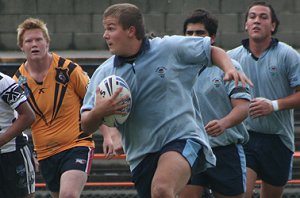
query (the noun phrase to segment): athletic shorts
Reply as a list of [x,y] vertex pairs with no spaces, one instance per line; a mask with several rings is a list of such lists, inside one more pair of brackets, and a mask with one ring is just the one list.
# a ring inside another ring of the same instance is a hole
[[226,196],[235,196],[244,193],[246,190],[246,163],[245,156],[243,148],[240,144],[230,144],[232,145],[216,147],[212,148],[217,160],[216,163],[216,167],[209,168],[204,172],[196,175],[192,175],[191,179],[189,183],[191,185],[197,185],[210,188],[214,192],[216,192]]
[[33,162],[33,157],[31,152],[28,146],[25,146],[13,152],[5,153],[0,154],[0,197],[10,198],[23,197],[27,195],[35,192],[35,172]]
[[252,169],[257,173],[258,177],[267,183],[276,186],[284,186],[291,177],[292,171],[292,162],[293,152],[288,149],[283,143],[278,135],[257,133],[258,132],[249,131],[250,138],[248,143],[244,147],[246,157],[247,167]]
[[92,163],[94,149],[89,147],[79,146],[81,147],[75,147],[61,152],[55,155],[39,161],[41,174],[45,181],[47,188],[52,192],[59,192],[60,186],[60,179],[62,174],[67,171],[72,170],[80,170],[89,174]]
[[[189,163],[194,162],[191,166],[193,169],[193,165],[197,164],[196,161],[202,150],[201,144],[192,140],[191,138],[187,140],[176,140],[169,143],[164,146],[160,151],[153,153],[148,154],[139,164],[132,172],[132,178],[139,196],[145,198],[151,198],[151,186],[152,180],[156,170],[158,161],[161,155],[167,152],[171,151],[175,151],[179,153],[187,159]],[[191,153],[195,153],[195,155],[190,155]]]

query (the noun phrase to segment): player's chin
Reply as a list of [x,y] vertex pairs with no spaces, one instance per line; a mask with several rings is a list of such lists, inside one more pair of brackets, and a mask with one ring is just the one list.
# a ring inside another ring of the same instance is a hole
[[115,52],[113,48],[109,47],[109,49],[110,53],[115,54]]
[[120,50],[118,50],[115,48],[111,46],[109,49],[111,54],[117,55],[118,56],[122,56],[122,52],[121,54]]

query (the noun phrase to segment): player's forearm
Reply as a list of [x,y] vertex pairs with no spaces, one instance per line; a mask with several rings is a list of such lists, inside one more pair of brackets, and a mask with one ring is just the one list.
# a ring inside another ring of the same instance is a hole
[[212,63],[217,66],[225,72],[229,71],[233,69],[235,69],[230,58],[223,49],[222,49],[218,47],[212,46],[211,53],[212,59]]
[[[300,90],[295,93],[284,98],[278,99],[277,98],[279,110],[284,110],[288,109],[299,108],[300,106]],[[299,87],[298,89],[300,89]]]
[[100,131],[104,139],[110,138],[111,140],[112,133],[111,135],[110,128],[107,126],[102,124],[100,127]]
[[234,127],[236,125],[240,124],[243,120],[247,118],[249,109],[249,101],[241,99],[237,100],[239,101],[235,100],[235,103],[237,104],[234,105],[230,113],[228,114],[222,119],[223,121],[226,125],[225,127],[228,128]]
[[13,124],[13,125],[8,128],[4,133],[0,135],[0,146],[2,146],[11,140],[15,137],[16,137],[22,133],[22,131],[23,131],[29,127],[33,121],[30,116],[28,117],[25,116],[27,115],[19,115],[18,118]]
[[81,126],[84,132],[90,134],[94,133],[99,127],[102,123],[102,121],[103,117],[96,116],[93,111],[93,110],[89,111],[86,111],[81,114]]

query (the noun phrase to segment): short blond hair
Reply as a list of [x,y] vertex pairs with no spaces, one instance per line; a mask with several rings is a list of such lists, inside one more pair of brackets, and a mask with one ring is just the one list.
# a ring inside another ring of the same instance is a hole
[[39,19],[35,18],[28,18],[25,20],[18,26],[17,31],[17,45],[20,47],[22,47],[23,43],[23,36],[25,32],[25,31],[35,29],[40,29],[43,33],[44,36],[48,43],[50,42],[50,37],[48,31],[48,29],[45,22]]

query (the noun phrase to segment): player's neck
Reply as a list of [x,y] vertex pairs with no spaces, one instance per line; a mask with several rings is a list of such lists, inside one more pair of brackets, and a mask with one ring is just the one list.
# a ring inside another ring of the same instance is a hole
[[25,63],[25,68],[28,72],[32,78],[38,82],[42,82],[44,78],[47,74],[53,59],[52,54],[48,52],[46,56],[40,59],[27,59],[27,61]]
[[250,38],[249,43],[249,47],[253,55],[257,56],[255,57],[260,57],[264,52],[265,51],[268,49],[271,44],[272,38],[265,39],[260,41],[251,40]]

